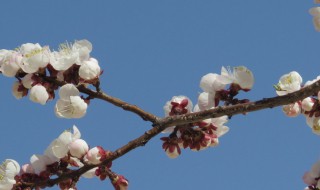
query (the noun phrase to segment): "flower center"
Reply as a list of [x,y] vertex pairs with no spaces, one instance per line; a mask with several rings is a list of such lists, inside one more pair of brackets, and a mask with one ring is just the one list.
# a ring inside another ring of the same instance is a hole
[[33,50],[29,53],[24,56],[27,58],[29,58],[33,56],[43,52],[44,50],[44,48],[40,48],[42,49],[37,49]]

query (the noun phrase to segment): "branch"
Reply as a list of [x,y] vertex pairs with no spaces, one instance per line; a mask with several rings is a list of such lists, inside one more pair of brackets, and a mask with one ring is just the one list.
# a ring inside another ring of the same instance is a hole
[[[307,86],[298,91],[291,93],[287,95],[274,97],[270,98],[266,98],[253,102],[230,106],[219,107],[209,110],[193,113],[177,116],[168,117],[157,120],[156,117],[152,128],[139,137],[131,141],[125,145],[111,153],[107,159],[101,163],[96,165],[87,165],[77,170],[75,170],[67,174],[64,174],[57,178],[48,180],[34,185],[36,186],[45,187],[50,187],[56,184],[69,178],[74,178],[79,177],[86,172],[91,169],[99,166],[106,165],[110,162],[124,155],[134,149],[140,146],[144,146],[148,141],[160,133],[165,129],[171,126],[180,125],[200,121],[205,119],[218,117],[226,115],[231,116],[244,113],[251,112],[268,108],[272,108],[278,106],[290,104],[308,97],[313,95],[320,91],[320,80],[319,80],[309,86]],[[92,95],[104,100],[99,94],[98,92],[83,90],[84,94],[88,92]],[[139,109],[138,113],[142,114],[144,117],[145,112]],[[121,100],[118,101],[122,102]]]
[[[91,89],[86,87],[82,85],[77,86],[77,87],[79,91],[88,95],[93,98],[97,98],[103,100],[123,109],[134,113],[140,116],[143,120],[148,121],[155,123],[159,118],[151,113],[147,112],[135,105],[130,104],[117,98],[111,96],[107,94],[100,90],[99,92],[91,90]],[[46,81],[51,82],[59,86],[62,86],[66,84],[66,82],[62,82],[47,76],[42,76],[42,78]]]

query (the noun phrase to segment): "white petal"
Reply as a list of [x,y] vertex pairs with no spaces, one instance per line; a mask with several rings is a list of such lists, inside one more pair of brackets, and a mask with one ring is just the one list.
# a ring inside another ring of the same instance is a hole
[[81,137],[81,134],[78,128],[74,125],[73,126],[73,133],[72,138],[73,140],[78,139],[82,138]]
[[90,170],[89,170],[83,174],[82,173],[82,177],[87,178],[92,178],[96,176],[95,171],[99,168],[97,167],[94,168]]
[[70,96],[78,96],[80,94],[79,90],[74,86],[76,85],[70,84],[66,84],[62,86],[59,91],[59,95],[62,100],[70,100]]
[[79,76],[83,79],[87,80],[91,80],[96,78],[100,75],[101,71],[100,67],[97,60],[93,58],[91,58],[87,61],[84,61],[80,67],[79,70]]
[[31,101],[42,104],[42,105],[46,104],[47,101],[49,97],[49,95],[45,87],[41,85],[37,85],[33,86],[30,90],[30,94],[29,97]]

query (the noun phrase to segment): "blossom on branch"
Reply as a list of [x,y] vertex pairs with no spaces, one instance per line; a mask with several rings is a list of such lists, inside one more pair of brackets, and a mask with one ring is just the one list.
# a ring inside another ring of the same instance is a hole
[[80,118],[84,116],[86,114],[87,104],[83,99],[79,96],[80,94],[79,90],[72,84],[66,84],[60,88],[59,94],[60,98],[57,102],[55,108],[55,112],[58,117],[67,118]]
[[0,166],[0,189],[3,190],[11,190],[13,186],[16,182],[15,177],[20,171],[20,165],[14,160],[10,159],[6,159]]

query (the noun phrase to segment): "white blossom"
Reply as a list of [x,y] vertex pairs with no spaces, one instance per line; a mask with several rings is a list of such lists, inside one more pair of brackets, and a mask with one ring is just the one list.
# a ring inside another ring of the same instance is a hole
[[229,78],[223,77],[222,76],[215,73],[210,73],[205,75],[201,78],[200,85],[201,89],[206,92],[210,93],[215,94],[216,91],[219,91],[224,89],[226,85],[230,83],[230,82]]
[[47,165],[49,165],[57,161],[51,157],[47,155],[33,154],[35,155],[32,155],[30,159],[30,163],[35,173],[39,173],[46,170]]
[[171,100],[166,102],[165,107],[164,105],[165,116],[169,116],[172,109],[174,107],[173,104],[177,104],[181,105],[181,109],[184,108],[186,113],[190,113],[192,110],[193,106],[192,102],[188,97],[180,95],[181,96],[173,96]]
[[34,82],[34,80],[32,78],[34,74],[29,74],[25,75],[22,79],[22,83],[25,88],[30,89],[31,89]]
[[88,60],[83,62],[79,69],[79,76],[83,79],[87,80],[91,80],[97,78],[101,74],[101,70],[97,60],[93,58],[91,58]]
[[245,67],[243,66],[233,67],[233,71],[229,70],[224,67],[222,67],[221,72],[221,76],[225,78],[224,79],[225,83],[229,84],[232,83],[237,84],[241,87],[240,88],[246,91],[252,89],[254,82],[254,77],[251,71]]
[[289,117],[294,117],[298,116],[301,112],[301,108],[299,104],[296,101],[295,103],[287,105],[282,106],[282,111]]
[[76,126],[73,126],[73,133],[72,133],[68,130],[63,132],[59,137],[52,142],[51,148],[54,156],[55,156],[58,158],[62,158],[66,156],[69,151],[69,144],[75,141],[81,137],[81,133],[80,132]]
[[69,118],[80,118],[84,116],[86,112],[87,107],[87,103],[79,96],[80,94],[79,90],[72,84],[66,84],[60,88],[59,94],[60,98],[57,102],[55,106],[55,112],[58,117]]
[[12,93],[16,99],[20,99],[24,96],[24,92],[19,90],[19,88],[23,85],[18,81],[17,81],[13,84],[12,89]]
[[303,110],[307,111],[311,111],[315,103],[314,99],[313,99],[309,97],[306,98],[302,100],[304,101],[301,102],[301,106]]
[[320,16],[320,7],[314,7],[310,9],[309,8],[309,13],[313,16]]
[[90,56],[90,52],[92,51],[92,44],[87,40],[79,40],[81,41],[76,41],[74,44],[68,43],[61,44],[59,52],[53,52],[51,55],[50,59],[50,63],[53,67],[54,69],[58,71],[62,71],[66,70],[72,66],[74,64],[81,65],[83,61],[84,61],[88,60]]
[[171,148],[167,148],[165,151],[168,157],[173,159],[178,157],[180,154],[178,148],[179,147],[173,147]]
[[29,73],[33,73],[37,72],[40,68],[42,68],[46,67],[50,60],[50,52],[48,47],[42,47],[37,43],[38,44],[29,43],[25,43],[27,44],[22,44],[19,50],[21,51],[19,51],[23,56],[23,58],[21,63],[20,66],[24,72]]
[[[171,100],[166,102],[165,106],[163,107],[165,114],[165,116],[178,115],[184,114],[192,112],[193,105],[191,100],[188,97],[180,95],[181,96],[173,96]],[[162,132],[165,133],[172,132],[174,128],[174,126],[172,127],[167,128]]]
[[0,166],[0,189],[3,190],[11,190],[13,186],[16,182],[15,177],[20,171],[20,165],[14,160],[10,159],[6,159]]
[[320,135],[320,117],[308,117],[307,115],[306,120],[306,121],[308,125],[312,130],[312,132],[318,135]]
[[77,158],[81,158],[88,152],[89,148],[88,144],[82,139],[77,139],[75,140],[68,145],[69,149],[71,155]]
[[96,168],[91,168],[93,169],[89,170],[83,174],[81,176],[85,178],[92,178],[96,176],[95,172],[98,168],[99,167],[94,167]]
[[97,164],[101,163],[102,159],[105,153],[105,152],[102,148],[97,146],[98,147],[91,148],[84,157],[85,162],[87,162],[89,164]]
[[280,96],[297,91],[301,89],[302,78],[298,72],[294,71],[293,71],[289,73],[284,75],[280,78],[279,82],[276,86],[275,84],[276,93]]
[[209,109],[213,107],[214,107],[214,94],[206,92],[201,92],[203,93],[199,94],[198,99],[198,104],[197,104],[199,108],[200,111],[204,110]]
[[43,105],[45,105],[49,98],[49,95],[45,87],[39,84],[34,86],[30,89],[30,92],[29,97],[31,101],[42,104]]
[[14,77],[19,70],[22,59],[22,55],[14,51],[2,50],[0,50],[0,70],[4,76],[10,77]]

